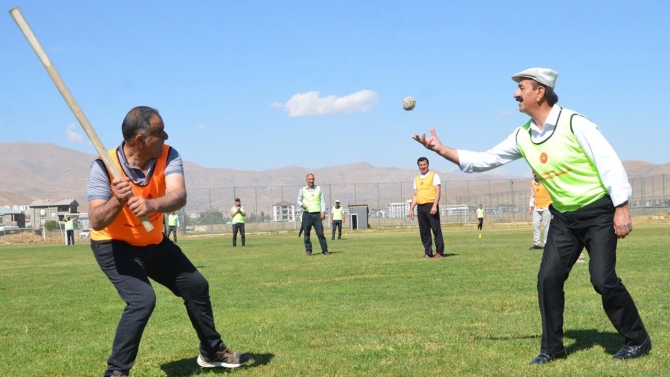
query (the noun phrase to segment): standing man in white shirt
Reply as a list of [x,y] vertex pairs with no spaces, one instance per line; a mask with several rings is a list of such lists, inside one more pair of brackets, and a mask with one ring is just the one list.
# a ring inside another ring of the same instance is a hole
[[331,210],[330,218],[331,222],[332,234],[332,240],[335,240],[336,230],[337,230],[338,239],[341,239],[342,233],[342,227],[345,221],[345,217],[344,215],[343,208],[340,204],[340,200],[335,200],[335,206]]
[[482,238],[482,233],[483,225],[485,214],[483,207],[484,206],[480,203],[476,212],[477,217],[478,221],[478,228],[477,228],[480,233],[479,234],[479,238]]
[[[423,258],[440,258],[444,257],[444,243],[441,228],[439,209],[439,203],[441,191],[441,182],[438,174],[429,170],[429,160],[425,157],[421,157],[416,161],[421,173],[414,179],[413,192],[413,196],[409,211],[409,219],[413,220],[415,206],[417,209],[417,216],[419,225],[420,235],[424,249]],[[436,252],[433,256],[431,229],[435,238],[435,244]]]
[[241,204],[241,198],[235,198],[235,205],[231,209],[230,216],[231,214],[232,222],[231,220],[233,233],[232,246],[236,248],[237,242],[237,235],[239,231],[241,238],[241,246],[244,247],[245,245],[245,221],[246,213],[244,208]]
[[65,226],[67,238],[67,245],[71,245],[70,244],[74,245],[75,244],[74,233],[74,221],[78,220],[78,215],[73,218],[72,218],[68,215],[66,215],[64,219]]
[[173,234],[173,239],[174,243],[178,243],[177,242],[178,237],[177,232],[179,225],[179,219],[178,215],[175,211],[168,213],[168,231],[166,236],[169,240],[170,235]]
[[616,273],[616,251],[617,239],[626,237],[633,229],[627,202],[633,193],[624,168],[616,153],[595,124],[580,114],[557,105],[558,97],[554,91],[557,72],[547,68],[531,68],[511,76],[518,85],[513,97],[519,102],[519,110],[532,118],[524,125],[515,129],[504,141],[486,152],[459,150],[443,145],[432,126],[430,136],[414,134],[413,139],[459,166],[466,173],[487,171],[523,157],[543,182],[553,201],[549,208],[553,218],[538,275],[537,285],[542,324],[541,352],[530,364],[542,364],[568,357],[563,342],[564,285],[584,246],[590,255],[591,282],[596,292],[601,295],[603,308],[614,327],[624,337],[624,345],[612,358],[621,360],[640,357],[651,351],[651,341],[631,296]]
[[304,232],[304,243],[307,257],[312,255],[312,243],[310,237],[310,233],[313,226],[318,238],[323,255],[330,255],[323,229],[323,221],[325,218],[325,200],[323,192],[320,186],[315,185],[315,178],[314,174],[310,173],[306,177],[306,186],[302,187],[299,191],[297,199],[297,205],[303,209],[302,222],[302,229]]
[[[534,245],[528,249],[535,250],[542,250],[547,241],[551,220],[551,214],[549,210],[549,205],[552,203],[551,198],[548,192],[537,175],[533,173],[533,181],[531,181],[531,194],[529,202],[528,215],[532,215]],[[544,243],[541,242],[541,224],[544,224]]]

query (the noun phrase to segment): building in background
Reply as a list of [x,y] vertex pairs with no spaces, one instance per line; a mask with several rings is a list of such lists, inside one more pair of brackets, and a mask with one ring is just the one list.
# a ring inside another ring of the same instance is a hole
[[401,218],[408,217],[409,213],[409,209],[411,204],[411,199],[404,202],[393,203],[389,203],[387,208],[388,218]]
[[276,203],[272,207],[272,221],[279,222],[296,222],[296,217],[295,204],[290,202],[285,201],[281,201]]
[[35,201],[30,204],[30,215],[32,226],[35,228],[43,226],[47,221],[61,221],[65,215],[73,215],[78,214],[78,202],[73,199],[52,200],[46,199],[48,200],[39,200]]
[[4,207],[0,207],[0,227],[11,226],[15,226],[19,228],[26,228],[26,217],[24,213],[18,210],[15,210]]

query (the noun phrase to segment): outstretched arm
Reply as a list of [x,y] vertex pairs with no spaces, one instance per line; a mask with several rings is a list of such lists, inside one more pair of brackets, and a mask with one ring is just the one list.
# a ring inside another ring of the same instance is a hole
[[504,140],[494,147],[484,152],[476,152],[465,150],[457,150],[443,145],[437,136],[433,127],[431,126],[429,138],[423,133],[420,137],[417,133],[412,138],[421,144],[426,148],[435,152],[446,159],[458,165],[461,170],[466,173],[471,173],[487,171],[516,160],[522,157],[516,142],[516,136],[518,128]]
[[437,135],[433,126],[430,126],[430,135],[428,138],[424,132],[421,136],[416,133],[412,138],[421,144],[426,148],[435,152],[455,164],[460,165],[460,162],[457,150],[449,147],[442,144]]

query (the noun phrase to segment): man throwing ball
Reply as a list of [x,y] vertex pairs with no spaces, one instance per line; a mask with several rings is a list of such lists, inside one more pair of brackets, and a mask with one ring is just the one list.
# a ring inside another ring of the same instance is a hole
[[651,341],[631,296],[616,273],[616,253],[617,239],[624,238],[633,230],[628,205],[632,190],[620,159],[595,124],[577,112],[557,106],[558,98],[554,90],[558,72],[545,68],[531,68],[515,74],[512,79],[519,84],[514,94],[520,111],[531,117],[527,123],[517,128],[502,142],[486,152],[459,150],[444,146],[431,126],[430,135],[414,135],[413,139],[459,166],[462,171],[469,173],[487,171],[523,157],[547,189],[553,202],[549,207],[553,218],[544,249],[537,282],[542,328],[540,353],[530,364],[542,364],[568,357],[563,342],[564,285],[583,248],[587,249],[590,259],[591,282],[596,292],[601,296],[603,308],[614,327],[624,337],[624,345],[612,358],[621,360],[643,356],[651,350]]

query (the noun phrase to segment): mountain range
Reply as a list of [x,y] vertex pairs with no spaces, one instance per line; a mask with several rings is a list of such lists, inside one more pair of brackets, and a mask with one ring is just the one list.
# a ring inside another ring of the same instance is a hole
[[[58,200],[66,198],[76,199],[80,206],[80,211],[85,212],[88,207],[86,192],[88,174],[91,162],[98,156],[48,143],[23,142],[0,143],[0,155],[2,159],[0,166],[0,206],[27,205],[33,201],[43,199]],[[309,172],[315,173],[318,184],[343,184],[411,182],[418,173],[418,169],[404,169],[388,167],[377,167],[364,162],[353,164],[332,166],[319,169],[297,166],[292,166],[261,171],[250,171],[222,168],[207,168],[185,160],[184,165],[187,190],[210,188],[241,187],[296,186],[304,185],[305,175]],[[670,163],[656,164],[640,161],[623,161],[629,175],[642,176],[670,174]],[[495,178],[518,178],[511,175],[505,176],[490,174],[465,174],[456,170],[448,172],[437,171],[443,180],[481,180]]]

